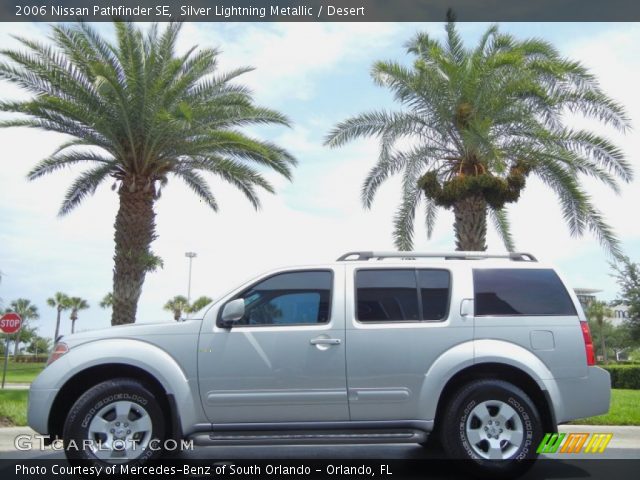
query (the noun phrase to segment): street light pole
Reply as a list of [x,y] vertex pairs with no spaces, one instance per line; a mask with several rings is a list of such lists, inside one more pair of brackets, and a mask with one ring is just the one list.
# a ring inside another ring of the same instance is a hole
[[[193,258],[194,258],[198,255],[194,252],[185,252],[185,257],[189,258],[189,266],[188,285],[187,300],[187,304],[190,305],[191,287],[192,264]],[[187,312],[187,317],[188,319],[189,312]]]

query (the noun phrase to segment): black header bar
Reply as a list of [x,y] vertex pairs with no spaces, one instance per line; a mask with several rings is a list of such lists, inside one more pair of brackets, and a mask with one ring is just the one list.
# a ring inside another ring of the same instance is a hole
[[448,9],[453,9],[459,22],[477,21],[548,22],[556,21],[571,22],[640,22],[640,2],[636,0],[16,0],[0,0],[0,21],[56,22],[85,21],[110,21],[115,17],[146,22],[181,21],[188,22],[272,22],[278,21],[313,22],[440,22],[444,20]]

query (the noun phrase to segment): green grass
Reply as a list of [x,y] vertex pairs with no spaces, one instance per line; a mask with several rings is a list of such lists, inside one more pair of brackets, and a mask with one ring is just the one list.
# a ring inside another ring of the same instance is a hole
[[640,410],[637,405],[640,405],[640,390],[612,389],[612,398],[609,413],[599,416],[576,420],[571,422],[573,424],[596,425],[640,425]]
[[26,425],[27,402],[28,392],[27,390],[0,390],[0,426],[22,425]]
[[[606,415],[573,421],[572,424],[595,425],[640,425],[640,411],[637,407],[640,403],[640,390],[622,390],[614,389],[612,392],[612,400],[610,412]],[[26,415],[28,390],[0,390],[0,426],[21,425],[26,425]]]
[[[6,380],[7,383],[31,383],[35,378],[45,367],[45,363],[17,363],[9,361],[7,369]],[[0,375],[2,375],[2,371],[3,363],[0,363]]]

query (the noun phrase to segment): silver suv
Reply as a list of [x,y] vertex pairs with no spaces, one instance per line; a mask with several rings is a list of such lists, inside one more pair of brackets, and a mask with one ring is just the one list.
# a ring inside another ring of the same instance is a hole
[[514,473],[528,465],[545,433],[557,431],[557,424],[608,412],[610,397],[609,373],[595,366],[594,350],[586,320],[577,298],[555,269],[522,252],[495,256],[484,252],[421,253],[415,252],[351,252],[330,264],[276,269],[244,284],[211,304],[202,320],[126,326],[70,335],[58,343],[46,369],[32,384],[29,399],[28,424],[38,432],[63,439],[69,460],[142,463],[162,451],[153,447],[168,439],[193,439],[196,445],[299,443],[427,442],[428,436],[441,442],[448,457],[464,459],[486,473]]

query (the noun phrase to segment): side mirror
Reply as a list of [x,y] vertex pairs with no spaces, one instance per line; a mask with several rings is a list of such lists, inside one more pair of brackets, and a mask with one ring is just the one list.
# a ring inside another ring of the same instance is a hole
[[230,326],[234,323],[240,320],[244,317],[245,311],[245,303],[243,298],[238,298],[227,303],[224,308],[222,314],[221,318],[224,323]]

